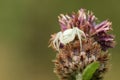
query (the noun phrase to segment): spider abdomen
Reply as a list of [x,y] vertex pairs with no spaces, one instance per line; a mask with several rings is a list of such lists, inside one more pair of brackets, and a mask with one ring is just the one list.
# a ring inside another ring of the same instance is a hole
[[75,34],[75,33],[73,29],[69,29],[65,31],[64,30],[63,35],[60,36],[60,42],[64,44],[65,45],[70,42],[74,40],[76,35]]

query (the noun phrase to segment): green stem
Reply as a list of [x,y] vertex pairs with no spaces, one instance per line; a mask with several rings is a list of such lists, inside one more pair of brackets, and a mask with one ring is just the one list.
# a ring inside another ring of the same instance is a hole
[[82,74],[78,73],[76,76],[76,80],[82,80]]

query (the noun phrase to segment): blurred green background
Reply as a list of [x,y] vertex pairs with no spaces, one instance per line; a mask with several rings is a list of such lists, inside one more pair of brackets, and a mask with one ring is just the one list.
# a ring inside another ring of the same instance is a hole
[[120,53],[119,55],[120,47],[119,49],[120,33],[120,0],[0,0],[0,80],[58,80],[57,76],[53,73],[53,69],[54,65],[52,61],[55,57],[55,52],[50,48],[48,48],[48,42],[51,34],[59,31],[60,29],[57,16],[61,13],[65,13],[64,14],[79,10],[81,8],[85,8],[85,9],[93,11],[100,21],[107,19],[108,19],[113,22],[113,33],[115,34],[117,43],[116,48],[110,50],[111,56],[111,60],[112,66],[110,70],[106,75],[104,80],[119,80],[120,78]]

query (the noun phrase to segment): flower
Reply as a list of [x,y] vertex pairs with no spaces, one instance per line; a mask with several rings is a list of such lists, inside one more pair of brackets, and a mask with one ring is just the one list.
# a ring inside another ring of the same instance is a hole
[[[97,19],[93,13],[88,11],[87,13],[85,9],[80,9],[77,13],[73,13],[70,15],[65,15],[61,14],[58,18],[59,18],[59,23],[61,28],[61,32],[63,32],[69,29],[73,29],[73,27],[76,27],[81,30],[85,33],[86,39],[82,39],[81,41],[82,47],[82,51],[80,48],[80,43],[79,39],[77,35],[76,36],[74,40],[65,45],[64,45],[60,42],[59,37],[57,42],[61,45],[56,44],[60,49],[58,52],[57,56],[56,54],[56,59],[53,61],[55,65],[54,72],[58,75],[61,80],[75,80],[75,76],[78,74],[82,74],[86,67],[90,64],[97,61],[100,63],[100,66],[95,72],[91,79],[92,80],[101,80],[103,79],[103,75],[108,69],[109,54],[108,51],[109,48],[113,48],[115,43],[114,38],[115,38],[114,35],[108,33],[108,31],[112,30],[111,22],[108,20],[106,20],[100,23],[97,23]],[[56,34],[53,34],[50,40],[50,45],[52,48],[56,50],[55,46],[53,45],[54,41],[56,38]],[[70,38],[70,35],[69,36]]]

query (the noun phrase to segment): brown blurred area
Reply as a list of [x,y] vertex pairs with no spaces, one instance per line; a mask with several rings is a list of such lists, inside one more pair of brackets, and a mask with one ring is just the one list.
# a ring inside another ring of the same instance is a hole
[[119,17],[120,11],[120,4],[119,6],[120,1],[118,0],[68,0],[38,0],[1,0],[0,3],[0,80],[58,80],[57,76],[53,73],[53,69],[54,65],[53,66],[52,60],[54,59],[55,55],[56,52],[49,48],[48,47],[48,42],[51,34],[59,31],[60,29],[57,16],[62,13],[64,14],[68,14],[73,12],[73,11],[77,12],[76,11],[81,8],[84,8],[88,10],[93,11],[96,16],[99,20],[100,21],[107,19],[109,19],[113,24],[113,29],[112,33],[114,33],[116,37],[116,40],[117,44],[115,48],[110,50],[111,55],[111,59],[110,61],[112,65],[110,70],[105,76],[105,80],[118,80],[120,79],[119,75],[120,71],[119,66],[120,68],[120,53],[119,55],[120,48],[119,43],[120,35],[119,37],[120,27],[119,29],[120,23],[120,15]]

